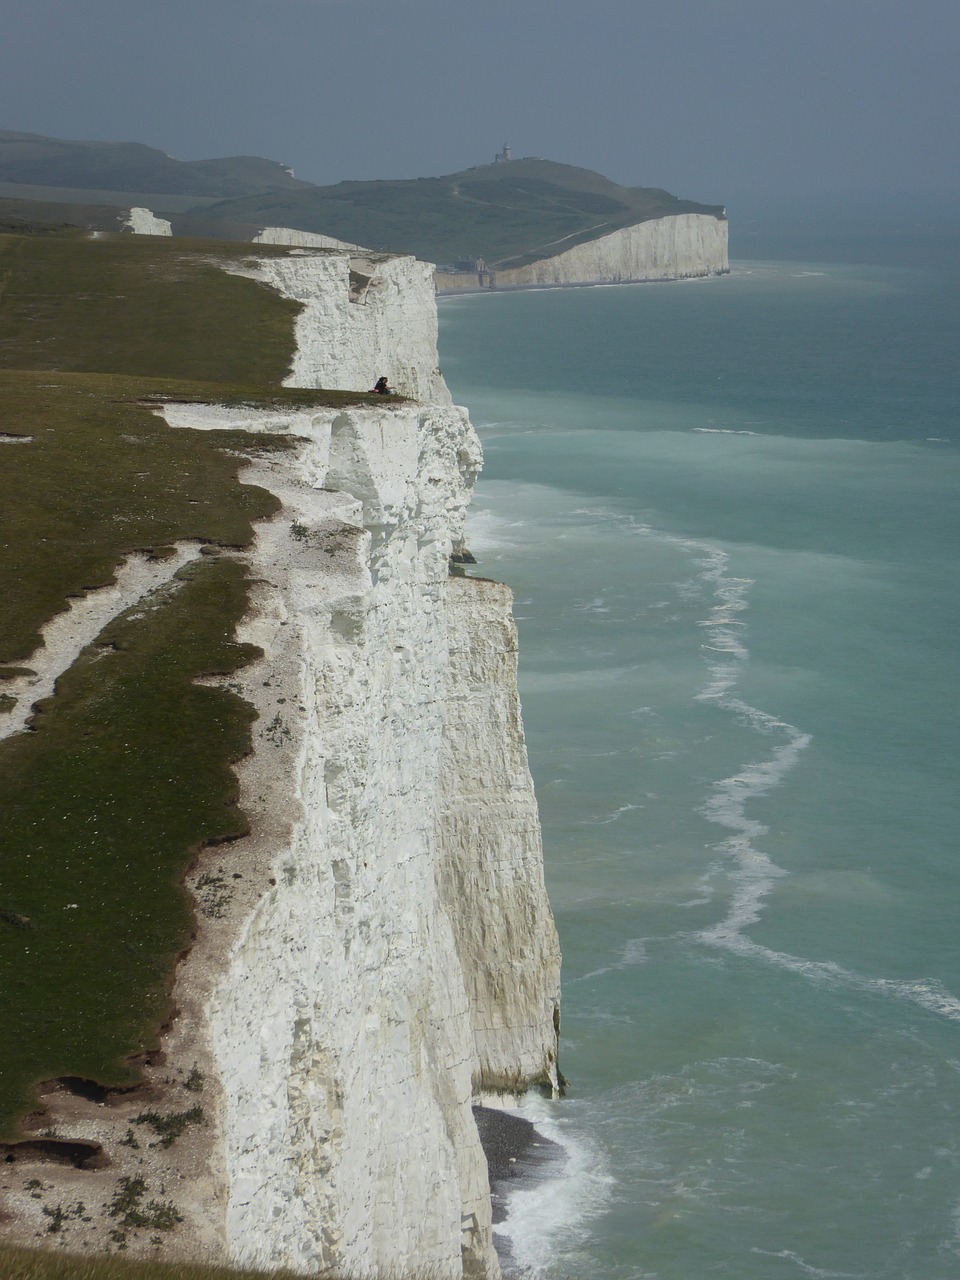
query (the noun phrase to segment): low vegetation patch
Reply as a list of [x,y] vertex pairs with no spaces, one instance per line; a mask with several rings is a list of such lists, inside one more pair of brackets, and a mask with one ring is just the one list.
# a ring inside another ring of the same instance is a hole
[[170,1113],[147,1112],[139,1114],[132,1122],[137,1125],[148,1125],[157,1136],[157,1142],[150,1144],[165,1148],[169,1147],[191,1126],[206,1124],[203,1107],[196,1106],[182,1112]]

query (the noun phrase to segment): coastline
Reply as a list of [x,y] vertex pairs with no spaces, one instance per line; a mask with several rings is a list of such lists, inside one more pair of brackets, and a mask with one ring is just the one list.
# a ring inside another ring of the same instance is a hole
[[731,274],[731,268],[727,266],[721,269],[675,275],[649,276],[633,278],[588,280],[496,285],[481,285],[436,289],[435,296],[441,298],[564,289],[596,288],[634,285],[675,283],[686,280],[699,280],[725,276]]
[[504,1107],[490,1105],[490,1099],[472,1106],[488,1168],[493,1206],[493,1222],[495,1226],[507,1220],[509,1192],[517,1181],[548,1181],[560,1175],[558,1164],[564,1157],[564,1150],[560,1144],[542,1134],[533,1122]]
[[490,1187],[494,1244],[504,1280],[509,1280],[520,1274],[510,1232],[503,1227],[509,1224],[512,1192],[559,1180],[568,1156],[562,1145],[545,1136],[533,1122],[496,1103],[501,1100],[488,1098],[472,1108],[487,1163]]
[[474,270],[459,272],[436,269],[433,282],[438,293],[481,290],[500,291],[521,289],[616,283],[637,283],[679,279],[726,273],[729,269],[728,224],[725,216],[685,213],[649,219],[597,237],[547,257],[536,258],[523,265],[488,267],[479,259]]
[[[442,350],[452,388],[470,404],[491,463],[476,502],[489,510],[490,543],[471,537],[481,563],[515,583],[526,666],[523,696],[550,857],[548,872],[565,944],[565,1069],[578,1083],[559,1132],[596,1141],[617,1180],[603,1209],[572,1233],[554,1230],[547,1275],[703,1274],[705,1258],[727,1274],[762,1279],[779,1272],[942,1274],[955,1244],[956,1179],[942,1141],[944,1117],[955,1111],[957,1014],[948,833],[956,805],[944,764],[957,735],[949,673],[955,579],[956,367],[950,357],[958,307],[949,279],[900,262],[835,266],[812,250],[799,261],[738,261],[724,287],[589,297],[452,307]],[[749,789],[787,731],[746,712],[749,705],[815,734],[800,763],[761,796]],[[735,792],[770,832],[752,831],[753,845],[786,873],[777,876],[703,805]],[[582,381],[574,344],[606,319],[610,361]],[[701,699],[717,662],[742,669],[742,705]],[[618,365],[632,368],[633,431],[618,396],[597,397],[595,418],[581,412]],[[544,363],[511,355],[536,311]],[[521,1214],[553,1213],[560,1196],[519,1194]],[[729,918],[756,889],[760,921]],[[714,543],[732,556],[726,568],[708,555]]]

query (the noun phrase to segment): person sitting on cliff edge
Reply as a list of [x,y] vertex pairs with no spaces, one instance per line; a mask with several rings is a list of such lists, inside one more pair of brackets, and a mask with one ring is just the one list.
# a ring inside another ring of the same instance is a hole
[[389,386],[386,376],[380,376],[372,390],[372,393],[384,395],[389,395],[394,393],[393,388]]

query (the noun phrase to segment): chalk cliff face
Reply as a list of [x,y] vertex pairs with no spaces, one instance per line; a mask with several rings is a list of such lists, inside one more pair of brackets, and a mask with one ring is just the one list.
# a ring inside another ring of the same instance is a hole
[[364,387],[379,370],[421,390],[420,403],[286,414],[177,405],[164,410],[172,426],[292,431],[303,439],[297,451],[266,456],[244,478],[277,492],[284,510],[260,529],[251,571],[257,580],[255,606],[241,636],[263,648],[264,659],[244,672],[245,694],[261,708],[256,750],[241,771],[241,803],[252,820],[251,842],[270,853],[266,890],[237,927],[207,1004],[210,1045],[222,1091],[214,1175],[220,1185],[226,1246],[237,1262],[304,1269],[332,1263],[357,1276],[370,1273],[497,1276],[487,1172],[470,1106],[483,1090],[557,1084],[558,943],[543,883],[538,824],[516,693],[516,636],[505,586],[449,576],[448,557],[462,539],[466,506],[482,458],[465,411],[452,407],[436,368],[435,315],[430,268],[409,258],[373,261],[364,303],[350,300],[356,257],[309,254],[259,263],[256,275],[304,302],[294,383]]
[[725,219],[703,214],[681,214],[643,222],[578,245],[527,265],[511,269],[494,268],[477,276],[437,272],[436,284],[439,292],[450,292],[462,289],[544,287],[566,285],[636,282],[708,276],[728,272],[728,225]]
[[151,235],[172,236],[172,224],[167,220],[158,217],[145,207],[131,207],[121,229],[140,235]]
[[450,405],[451,399],[438,367],[436,309],[432,297],[432,267],[409,256],[395,257],[364,251],[340,253],[295,248],[290,256],[265,258],[255,265],[232,268],[277,289],[304,306],[296,326],[297,352],[287,385],[352,390],[369,390],[382,374],[400,394],[429,403]]
[[364,247],[322,234],[284,227],[267,226],[263,228],[253,239],[253,243],[340,250],[358,250],[362,252]]
[[553,928],[541,928],[545,913],[538,813],[529,775],[516,682],[518,649],[509,589],[494,581],[451,577],[445,590],[449,656],[439,788],[441,893],[445,900],[459,905],[451,920],[465,978],[475,1039],[474,1090],[505,1089],[537,1078],[551,1090],[557,1087],[556,1050],[558,1007],[555,988],[543,978],[557,965],[557,943]]

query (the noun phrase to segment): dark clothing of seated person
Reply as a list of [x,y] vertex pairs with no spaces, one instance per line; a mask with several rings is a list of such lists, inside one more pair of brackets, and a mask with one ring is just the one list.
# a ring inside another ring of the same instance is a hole
[[372,391],[374,393],[386,395],[392,394],[392,389],[388,384],[386,376],[381,376],[377,381]]

